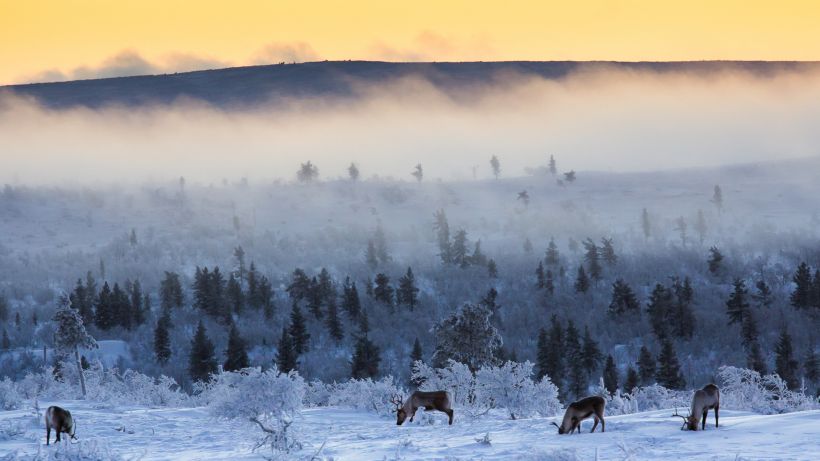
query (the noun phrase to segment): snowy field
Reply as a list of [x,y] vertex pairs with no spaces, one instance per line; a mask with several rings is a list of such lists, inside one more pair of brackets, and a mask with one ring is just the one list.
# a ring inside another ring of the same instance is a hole
[[[680,420],[670,416],[674,410],[662,410],[607,418],[607,433],[588,434],[592,421],[585,421],[583,434],[558,436],[552,423],[557,418],[534,418],[514,421],[490,416],[469,422],[457,416],[453,426],[446,426],[446,416],[430,414],[413,424],[397,427],[394,420],[359,411],[332,407],[305,410],[299,423],[305,448],[298,458],[334,460],[524,459],[541,460],[649,460],[665,459],[744,460],[815,460],[820,458],[820,410],[768,416],[725,410],[721,413],[721,428],[715,429],[711,413],[706,432],[680,432]],[[263,459],[264,451],[253,452],[256,429],[240,423],[213,420],[205,408],[174,409],[108,408],[87,402],[40,402],[41,410],[55,403],[71,410],[77,421],[79,444],[45,447],[43,421],[34,417],[31,409],[0,412],[0,459],[110,459],[114,458],[155,460],[198,459]],[[80,453],[94,456],[87,458],[76,457]],[[479,440],[488,434],[489,444]]]

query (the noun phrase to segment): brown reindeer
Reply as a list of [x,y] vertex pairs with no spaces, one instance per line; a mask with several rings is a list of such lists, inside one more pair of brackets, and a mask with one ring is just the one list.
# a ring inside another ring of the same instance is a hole
[[701,389],[694,392],[690,412],[687,418],[679,414],[684,421],[682,429],[697,431],[699,423],[701,423],[701,430],[705,430],[707,415],[709,409],[713,409],[715,416],[715,426],[718,427],[720,399],[720,392],[718,387],[714,384],[708,384]]
[[437,391],[427,392],[417,391],[412,393],[408,399],[402,403],[401,396],[395,396],[390,400],[396,405],[397,421],[397,425],[402,425],[409,415],[411,423],[412,422],[416,412],[420,407],[427,411],[437,410],[447,414],[449,419],[449,425],[452,425],[454,413],[451,406],[451,400],[448,392],[444,391]]
[[45,422],[47,434],[47,445],[49,445],[50,434],[52,428],[56,430],[56,441],[61,442],[61,432],[70,436],[70,438],[76,440],[75,434],[76,428],[72,417],[69,411],[63,409],[57,406],[50,406],[45,413]]
[[580,435],[581,430],[580,423],[591,416],[595,419],[591,432],[594,432],[600,420],[602,428],[602,432],[605,432],[605,428],[604,411],[606,402],[601,396],[590,396],[570,404],[566,411],[561,425],[559,427],[554,421],[552,424],[558,427],[558,434],[570,434],[577,430]]

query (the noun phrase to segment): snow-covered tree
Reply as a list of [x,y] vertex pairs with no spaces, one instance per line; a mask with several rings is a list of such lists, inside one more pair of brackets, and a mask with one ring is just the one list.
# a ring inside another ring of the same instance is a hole
[[87,394],[85,381],[79,352],[79,348],[90,349],[96,348],[97,344],[94,338],[87,333],[81,316],[79,312],[71,307],[70,299],[63,294],[58,301],[58,306],[53,318],[55,326],[54,331],[54,345],[56,350],[61,354],[66,356],[73,353],[83,397]]
[[477,304],[465,303],[451,315],[433,327],[438,343],[433,359],[435,364],[444,364],[448,358],[466,364],[472,370],[476,370],[483,366],[495,363],[496,353],[501,347],[503,343],[501,336],[491,322],[492,311],[482,303]]

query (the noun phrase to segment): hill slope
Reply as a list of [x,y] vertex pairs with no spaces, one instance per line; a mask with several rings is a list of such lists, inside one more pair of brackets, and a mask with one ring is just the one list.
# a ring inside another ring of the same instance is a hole
[[440,90],[454,97],[465,88],[490,84],[511,75],[520,75],[559,80],[575,72],[605,68],[614,68],[627,71],[676,72],[703,74],[728,71],[766,76],[787,71],[820,70],[819,62],[755,62],[751,61],[655,62],[574,62],[570,61],[526,62],[402,63],[358,61],[336,61],[241,67],[152,76],[140,76],[52,83],[29,84],[0,87],[0,92],[5,91],[36,99],[45,106],[55,108],[82,106],[95,108],[110,105],[135,106],[149,104],[169,104],[182,98],[198,100],[223,108],[244,108],[270,102],[276,103],[292,98],[315,97],[356,97],[358,85],[382,84],[408,77],[422,77]]

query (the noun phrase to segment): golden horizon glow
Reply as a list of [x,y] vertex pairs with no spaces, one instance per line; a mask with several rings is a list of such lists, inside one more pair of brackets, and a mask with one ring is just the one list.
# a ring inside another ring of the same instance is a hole
[[[417,0],[413,2],[337,1],[292,2],[253,0],[187,2],[178,0],[104,0],[22,1],[0,0],[0,84],[21,83],[61,74],[67,77],[92,76],[102,67],[116,64],[138,72],[149,64],[156,70],[169,71],[293,60],[356,59],[400,61],[559,60],[675,61],[686,60],[820,60],[820,2],[803,0],[783,1],[654,1],[646,0],[558,2],[513,0],[494,2]],[[116,60],[109,59],[130,50],[131,54]]]

